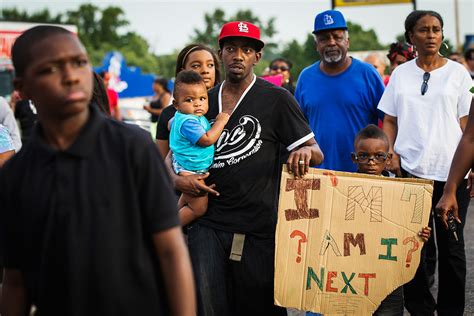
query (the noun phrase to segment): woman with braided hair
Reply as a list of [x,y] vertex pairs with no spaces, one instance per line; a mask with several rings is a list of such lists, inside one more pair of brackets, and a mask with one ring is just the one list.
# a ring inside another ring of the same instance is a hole
[[[387,56],[390,62],[390,73],[392,73],[395,68],[400,65],[415,58],[416,56],[416,52],[413,46],[405,42],[393,42],[390,46]],[[390,76],[386,76],[383,80],[386,87],[389,81]]]

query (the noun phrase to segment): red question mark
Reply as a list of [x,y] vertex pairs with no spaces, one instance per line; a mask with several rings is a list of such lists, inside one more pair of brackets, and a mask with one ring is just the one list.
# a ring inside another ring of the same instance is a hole
[[301,262],[301,243],[306,242],[307,242],[307,240],[306,235],[302,232],[298,230],[294,230],[290,235],[291,238],[293,238],[297,236],[301,237],[298,241],[298,249],[297,251],[298,255],[296,259],[296,262],[299,263]]
[[413,246],[408,252],[406,260],[406,266],[407,268],[411,266],[410,265],[412,258],[412,253],[416,251],[419,247],[419,242],[414,238],[416,237],[407,237],[403,242],[404,245],[409,244],[407,243],[412,242],[413,244]]

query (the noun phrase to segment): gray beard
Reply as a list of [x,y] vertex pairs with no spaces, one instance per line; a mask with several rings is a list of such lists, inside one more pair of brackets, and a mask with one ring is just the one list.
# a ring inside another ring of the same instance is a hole
[[335,56],[335,55],[328,56],[325,52],[323,55],[323,60],[327,63],[331,64],[333,63],[337,63],[341,61],[343,56],[341,52],[339,52],[339,54]]

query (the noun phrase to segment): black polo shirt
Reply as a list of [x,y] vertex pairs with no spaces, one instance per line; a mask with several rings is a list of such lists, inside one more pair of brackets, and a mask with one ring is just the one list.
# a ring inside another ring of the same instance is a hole
[[53,150],[43,141],[40,123],[34,128],[31,141],[6,164],[0,175],[1,234],[4,267],[21,270],[25,279],[28,294],[38,309],[38,315],[160,315],[160,290],[156,256],[152,242],[152,234],[179,225],[175,198],[161,158],[148,133],[137,128],[107,118],[91,107],[90,117],[77,139],[69,149],[62,151]]

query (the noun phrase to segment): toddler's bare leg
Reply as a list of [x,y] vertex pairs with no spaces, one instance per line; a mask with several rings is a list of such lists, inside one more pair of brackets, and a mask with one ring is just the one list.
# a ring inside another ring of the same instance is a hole
[[[205,214],[207,210],[208,198],[207,194],[203,196],[198,196],[198,197],[183,193],[180,198],[178,202],[179,214],[181,225],[183,226],[187,225],[199,217]],[[180,175],[189,175],[192,173],[184,172],[180,172],[179,176]]]

